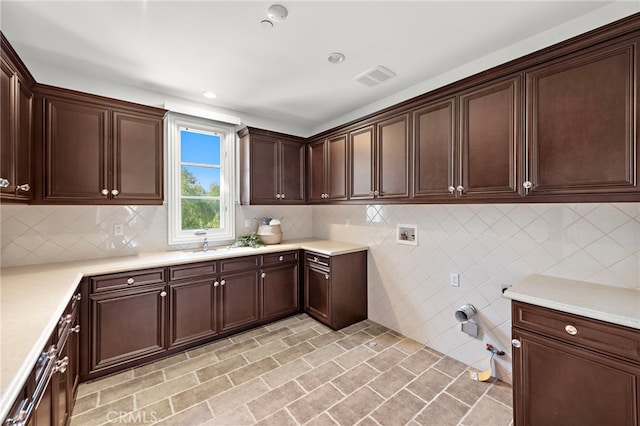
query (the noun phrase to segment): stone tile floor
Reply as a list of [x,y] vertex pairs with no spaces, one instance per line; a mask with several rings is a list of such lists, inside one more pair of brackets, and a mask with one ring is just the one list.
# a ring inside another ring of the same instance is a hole
[[153,363],[80,385],[71,421],[72,426],[115,424],[204,425],[432,425],[505,426],[512,425],[511,386],[500,381],[476,382],[470,379],[467,366],[369,320],[363,321],[336,332],[317,322],[304,313],[296,316],[202,346]]

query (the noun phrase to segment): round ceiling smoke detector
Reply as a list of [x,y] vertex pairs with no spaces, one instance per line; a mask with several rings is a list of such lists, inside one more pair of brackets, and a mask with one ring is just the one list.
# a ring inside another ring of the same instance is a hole
[[270,6],[267,10],[267,15],[271,20],[276,22],[280,22],[284,21],[287,17],[288,13],[287,9],[283,6],[278,4],[275,4]]
[[332,63],[333,64],[337,64],[342,63],[345,59],[345,55],[339,52],[333,52],[335,53],[331,53],[328,57],[328,62]]

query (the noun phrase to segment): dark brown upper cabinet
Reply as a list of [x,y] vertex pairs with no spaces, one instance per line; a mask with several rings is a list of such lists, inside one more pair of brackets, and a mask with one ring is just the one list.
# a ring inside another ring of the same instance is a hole
[[339,201],[338,200],[347,200],[347,138],[346,134],[341,134],[311,142],[308,149],[309,161],[309,171],[308,175],[309,187],[309,202]]
[[382,120],[349,133],[349,200],[409,198],[409,114],[405,113]]
[[634,38],[593,48],[571,56],[535,67],[526,72],[526,91],[529,167],[528,180],[524,182],[528,197],[547,197],[586,201],[598,199],[603,196],[619,198],[625,194],[638,194],[638,165],[637,128],[640,111],[638,85],[640,62],[638,54],[640,39]]
[[33,78],[4,36],[0,32],[0,179],[0,197],[1,201],[22,202],[29,202],[31,198],[31,152],[33,132],[33,93],[31,89],[34,83]]
[[523,120],[521,75],[516,75],[464,91],[459,96],[459,145],[454,180],[447,190],[461,199],[482,198],[500,199],[521,197],[521,186],[522,128]]
[[163,200],[163,119],[165,110],[133,104],[47,86],[38,86],[36,92],[41,109],[38,119],[43,136],[43,143],[36,145],[36,154],[43,167],[36,167],[39,202],[61,204],[161,204]]
[[292,136],[248,127],[239,131],[240,141],[240,196],[242,204],[305,204],[305,139]]

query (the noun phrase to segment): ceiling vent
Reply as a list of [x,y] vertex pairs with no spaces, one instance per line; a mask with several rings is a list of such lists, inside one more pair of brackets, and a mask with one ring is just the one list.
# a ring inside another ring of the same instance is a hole
[[383,82],[396,76],[394,72],[383,66],[379,65],[369,70],[368,70],[354,78],[357,81],[369,87],[374,86]]

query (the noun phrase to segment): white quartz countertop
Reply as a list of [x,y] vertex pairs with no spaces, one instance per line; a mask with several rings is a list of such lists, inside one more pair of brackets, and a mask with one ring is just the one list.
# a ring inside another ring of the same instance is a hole
[[537,274],[533,274],[509,288],[503,295],[507,298],[564,312],[604,321],[633,328],[640,329],[640,291],[592,283]]
[[7,268],[0,268],[0,422],[4,419],[32,369],[39,355],[83,276],[87,276],[187,263],[206,261],[302,249],[332,256],[367,250],[367,246],[336,241],[307,239],[285,241],[276,245],[270,245],[259,248],[211,248],[208,252],[174,251],[141,254],[134,256],[85,260],[81,261]]

